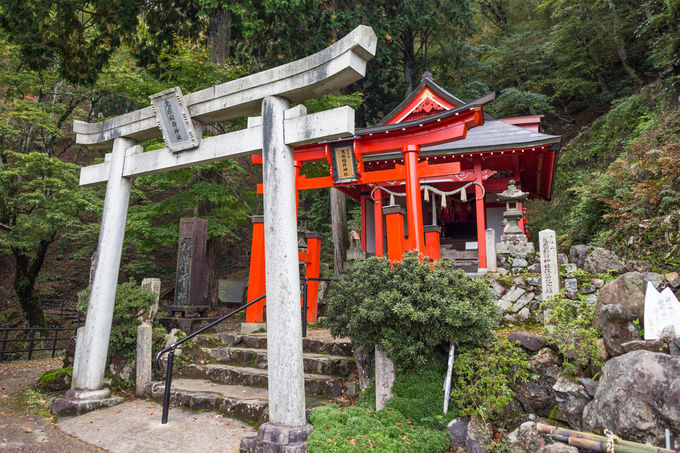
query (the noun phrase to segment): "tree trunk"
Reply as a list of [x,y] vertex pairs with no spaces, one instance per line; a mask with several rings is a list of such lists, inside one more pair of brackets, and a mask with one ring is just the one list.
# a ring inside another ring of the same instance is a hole
[[219,8],[212,11],[209,17],[208,38],[211,51],[211,62],[219,64],[223,63],[228,60],[230,53],[231,25],[232,21],[231,12],[225,7]]
[[40,242],[36,256],[33,261],[25,254],[15,249],[13,251],[15,258],[15,272],[14,287],[27,323],[32,327],[47,327],[46,319],[38,298],[35,292],[35,284],[45,258],[50,242],[44,240]]
[[217,238],[207,240],[206,249],[206,269],[208,277],[207,281],[208,287],[208,298],[209,304],[213,309],[217,308],[218,302],[218,281],[219,277],[218,272],[218,263],[217,263],[219,254],[218,251],[220,240]]
[[330,187],[330,202],[332,226],[332,230],[334,249],[334,271],[337,276],[344,271],[344,265],[346,258],[346,253],[349,246],[349,240],[347,230],[346,199],[344,193],[335,188]]
[[634,82],[640,86],[644,83],[635,70],[629,63],[625,46],[625,44],[620,34],[619,20],[617,14],[614,2],[613,0],[608,0],[609,7],[614,17],[614,26],[611,32],[619,58],[625,70]]
[[[207,304],[213,309],[217,308],[218,298],[218,268],[217,264],[218,256],[217,252],[220,238],[209,238],[206,242],[206,275],[204,295],[207,297]],[[198,200],[194,210],[194,217],[205,218],[215,206],[210,200],[205,199]],[[215,170],[199,170],[197,173],[197,180],[204,181],[208,181],[212,183],[218,183],[220,179],[219,176]]]

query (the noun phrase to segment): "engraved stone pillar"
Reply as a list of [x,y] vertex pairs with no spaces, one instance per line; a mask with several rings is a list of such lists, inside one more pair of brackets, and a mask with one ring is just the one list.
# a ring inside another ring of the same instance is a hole
[[151,382],[152,374],[152,326],[144,321],[137,329],[136,362],[136,392],[137,396],[143,396],[147,384]]
[[205,258],[207,235],[207,221],[199,218],[180,218],[177,258],[176,285],[175,290],[175,305],[182,306],[204,306],[205,268]]
[[376,346],[375,351],[375,369],[376,391],[376,410],[380,410],[384,408],[386,403],[392,396],[391,390],[395,377],[395,369],[394,362],[390,359],[381,351]]
[[491,273],[497,272],[497,260],[495,232],[494,228],[487,228],[485,232],[486,249],[487,263],[487,271]]
[[149,324],[153,325],[153,322],[158,311],[159,305],[161,282],[161,280],[157,278],[146,278],[142,280],[141,286],[143,290],[152,292],[154,295],[154,301],[147,312],[143,315],[141,320],[149,322]]
[[549,299],[558,294],[560,290],[559,283],[559,271],[557,257],[557,248],[555,231],[551,230],[543,230],[539,232],[539,244],[541,268],[542,280],[542,296],[543,300]]

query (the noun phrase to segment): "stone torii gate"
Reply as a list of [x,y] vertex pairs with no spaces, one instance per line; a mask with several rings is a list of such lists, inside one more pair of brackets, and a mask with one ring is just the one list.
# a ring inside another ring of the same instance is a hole
[[[311,430],[306,424],[301,330],[299,308],[299,284],[293,146],[350,136],[354,133],[354,111],[348,106],[308,115],[302,105],[289,109],[289,102],[298,102],[338,90],[365,76],[367,61],[375,55],[377,38],[370,27],[359,26],[345,37],[326,49],[305,58],[255,74],[183,96],[178,88],[151,96],[152,106],[97,123],[74,122],[77,143],[97,147],[113,147],[104,162],[81,169],[80,184],[85,186],[106,182],[107,186],[94,275],[85,326],[78,339],[72,390],[52,405],[62,407],[62,412],[80,413],[114,403],[103,383],[132,177],[218,161],[258,152],[263,154],[264,212],[268,311],[269,424],[260,430],[260,438],[256,443],[269,442],[261,438],[289,438],[291,442],[304,441]],[[263,115],[261,121],[251,121],[246,129],[200,140],[203,125],[259,112]],[[160,136],[161,131],[167,147],[147,152],[136,142]]]

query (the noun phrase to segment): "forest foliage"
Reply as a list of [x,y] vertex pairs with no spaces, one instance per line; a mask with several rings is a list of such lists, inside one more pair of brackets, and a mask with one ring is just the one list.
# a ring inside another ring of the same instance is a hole
[[[531,205],[534,231],[547,225],[558,231],[562,245],[585,242],[607,245],[627,256],[646,256],[662,269],[678,264],[678,96],[680,92],[680,0],[426,0],[361,2],[309,0],[181,0],[173,2],[129,0],[0,0],[0,252],[16,271],[13,280],[14,291],[30,324],[45,324],[37,308],[39,276],[44,263],[85,263],[94,250],[103,195],[102,189],[80,189],[77,184],[77,167],[103,159],[103,151],[75,145],[72,120],[98,121],[148,105],[148,95],[178,85],[187,93],[290,61],[327,47],[361,23],[372,26],[378,37],[378,54],[369,64],[366,77],[341,92],[307,103],[311,111],[349,103],[357,108],[357,125],[373,124],[393,109],[429,70],[439,84],[466,101],[495,89],[498,100],[485,108],[488,113],[501,116],[544,114],[544,131],[565,135],[552,202]],[[157,254],[171,250],[177,239],[177,225],[181,216],[197,215],[208,219],[208,255],[212,286],[221,266],[240,262],[238,245],[248,233],[248,216],[261,212],[260,201],[254,191],[260,170],[244,159],[136,179],[132,194],[122,277],[171,276],[172,266],[158,264]],[[328,229],[327,192],[315,191],[301,196],[301,214],[315,230]],[[210,136],[245,126],[244,118],[208,127],[203,133]],[[86,285],[87,276],[73,271],[61,279],[71,283],[70,294]],[[142,143],[146,149],[162,146],[159,140]]]

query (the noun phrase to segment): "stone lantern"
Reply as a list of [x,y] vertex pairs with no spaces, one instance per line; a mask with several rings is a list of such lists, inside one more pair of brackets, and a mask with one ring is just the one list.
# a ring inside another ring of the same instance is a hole
[[507,225],[501,237],[501,243],[498,247],[498,253],[507,253],[515,255],[523,255],[534,251],[533,244],[528,241],[526,236],[519,227],[518,222],[522,219],[523,215],[520,209],[520,203],[526,200],[530,193],[517,189],[515,180],[510,180],[507,189],[497,195],[498,201],[506,203],[506,210],[503,215]]
[[508,189],[502,192],[497,195],[498,201],[506,203],[506,210],[503,215],[504,218],[507,222],[507,227],[504,231],[503,235],[510,234],[523,234],[518,225],[519,220],[524,216],[519,207],[519,203],[525,201],[529,194],[528,192],[523,192],[516,187],[516,183],[514,180],[510,180],[508,184]]

